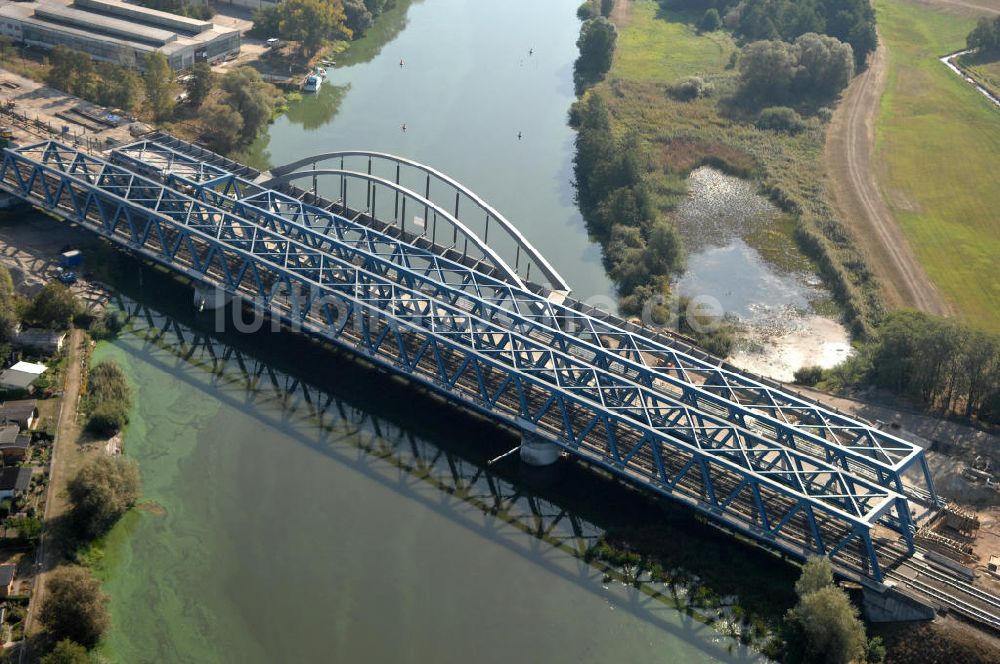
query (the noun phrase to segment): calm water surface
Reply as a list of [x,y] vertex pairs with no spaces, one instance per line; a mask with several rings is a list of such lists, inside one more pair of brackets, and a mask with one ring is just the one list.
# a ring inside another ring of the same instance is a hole
[[567,124],[567,112],[574,99],[572,70],[579,28],[574,0],[422,0],[389,17],[389,34],[399,34],[385,45],[374,39],[360,45],[334,69],[318,93],[293,104],[254,148],[258,163],[275,166],[320,153],[353,148],[387,152],[423,162],[459,180],[504,214],[537,246],[571,285],[580,300],[599,296],[612,306],[613,288],[601,264],[599,245],[590,242],[574,200],[571,171],[574,133]]
[[[95,353],[122,362],[134,383],[137,404],[124,441],[128,453],[140,462],[146,507],[128,516],[110,535],[102,571],[115,622],[101,649],[116,662],[440,662],[721,661],[747,658],[709,627],[613,583],[566,551],[538,539],[441,488],[415,468],[394,462],[393,447],[434,449],[441,442],[411,433],[407,428],[422,419],[448,417],[448,411],[412,413],[405,398],[387,405],[389,420],[360,417],[350,402],[327,406],[322,420],[297,417],[293,399],[247,388],[187,356],[185,345],[168,334],[155,344],[133,330]],[[571,73],[578,28],[574,15],[578,0],[427,0],[407,4],[377,27],[378,36],[358,46],[319,94],[294,105],[255,148],[259,159],[278,164],[318,152],[359,147],[398,153],[454,174],[514,220],[564,274],[582,297],[613,292],[573,203],[570,170],[573,136],[564,119],[573,99]],[[501,445],[455,431],[451,445]],[[359,385],[343,384],[338,391],[349,396]]]
[[[126,452],[139,461],[144,482],[143,506],[111,531],[101,572],[112,601],[114,625],[101,648],[114,662],[309,662],[318,661],[413,662],[745,661],[753,658],[713,630],[658,601],[610,581],[567,549],[596,538],[598,530],[584,522],[576,533],[564,517],[544,540],[536,538],[531,514],[518,517],[514,508],[495,516],[470,496],[489,494],[480,468],[457,457],[443,457],[437,443],[407,429],[425,417],[448,416],[444,408],[413,414],[402,401],[384,404],[393,417],[374,417],[350,402],[355,385],[343,385],[333,394],[310,391],[311,402],[324,404],[319,418],[285,375],[260,370],[254,386],[247,386],[229,347],[218,343],[215,356],[229,358],[228,365],[209,365],[173,328],[171,319],[157,316],[155,335],[143,323],[96,350],[95,360],[112,359],[124,365],[133,382],[137,404],[125,438]],[[473,441],[456,432],[446,437],[452,449],[503,444],[478,432]],[[440,481],[457,465],[471,489],[444,491]],[[508,486],[499,492],[512,497],[516,488]]]
[[796,369],[809,365],[831,367],[843,361],[851,350],[849,332],[837,319],[830,293],[815,274],[815,269],[789,237],[790,232],[777,227],[786,222],[776,207],[757,193],[752,183],[703,166],[689,176],[689,197],[677,210],[674,217],[688,253],[686,269],[674,285],[682,295],[711,297],[739,323],[741,339],[731,357],[737,366],[780,380],[791,380]]

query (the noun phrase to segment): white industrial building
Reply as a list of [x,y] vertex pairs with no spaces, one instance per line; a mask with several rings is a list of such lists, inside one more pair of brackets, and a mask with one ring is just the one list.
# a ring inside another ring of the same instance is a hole
[[211,21],[202,21],[113,0],[72,0],[72,5],[51,0],[43,0],[38,2],[10,2],[0,5],[0,34],[20,43],[50,49],[61,44],[73,50],[88,53],[93,59],[142,68],[147,55],[154,51],[163,52],[174,70],[184,69],[201,60],[215,62],[240,52],[240,35],[238,30],[214,25]]

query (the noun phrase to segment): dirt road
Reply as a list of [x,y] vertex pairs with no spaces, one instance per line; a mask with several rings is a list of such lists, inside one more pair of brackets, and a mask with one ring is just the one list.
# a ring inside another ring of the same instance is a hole
[[[65,490],[70,477],[78,468],[80,455],[76,448],[80,428],[77,422],[77,403],[80,392],[85,338],[81,330],[74,328],[70,332],[67,345],[68,349],[65,380],[50,464],[50,475],[43,520],[48,525],[53,524],[53,519],[65,513],[68,508]],[[45,531],[36,552],[38,570],[25,622],[25,633],[29,635],[36,633],[40,629],[36,616],[44,596],[45,577],[59,562],[61,553],[52,542],[52,532]],[[31,654],[24,651],[21,661]]]
[[831,178],[834,198],[843,218],[852,229],[882,285],[889,306],[908,306],[939,315],[949,315],[951,311],[927,276],[897,224],[879,186],[874,156],[875,122],[887,75],[887,55],[881,42],[870,62],[869,68],[852,82],[829,127],[824,155]]

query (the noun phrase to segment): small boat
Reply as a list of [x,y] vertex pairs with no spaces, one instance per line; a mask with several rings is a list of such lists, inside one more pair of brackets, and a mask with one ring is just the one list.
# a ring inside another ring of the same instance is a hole
[[322,80],[319,76],[311,75],[306,78],[302,88],[304,92],[317,92],[321,84]]

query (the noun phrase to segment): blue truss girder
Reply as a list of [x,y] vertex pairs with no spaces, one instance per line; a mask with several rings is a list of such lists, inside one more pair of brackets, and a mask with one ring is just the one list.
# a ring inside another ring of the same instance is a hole
[[[646,339],[535,295],[451,263],[462,275],[474,274],[473,279],[462,284],[476,287],[477,295],[486,298],[483,291],[492,288],[502,291],[492,302],[556,331],[555,344],[571,336],[609,355],[593,359],[596,365],[613,369],[617,358],[643,374],[644,384],[667,383],[682,399],[696,407],[726,410],[730,419],[746,426],[748,419],[784,446],[796,448],[904,494],[905,488],[901,475],[916,462],[925,464],[920,448],[822,408],[710,365],[690,366],[697,359],[669,348],[664,362],[664,348]],[[180,183],[193,188],[198,199],[245,216],[257,216],[259,222],[315,246],[331,250],[330,244],[315,240],[317,236],[333,234],[338,242],[344,241],[342,229],[347,225],[356,231],[359,225],[276,191],[269,190],[232,175],[220,175],[218,168],[206,182],[174,171],[166,174],[168,184]],[[399,249],[401,242],[364,226],[366,250],[411,268],[407,252]],[[184,158],[165,146],[146,143],[136,145],[141,154],[171,153],[170,159]],[[123,148],[123,160],[138,161],[127,154],[132,146]],[[933,485],[926,479],[930,495],[934,496]],[[740,397],[748,388],[753,394]],[[248,207],[256,208],[256,213],[249,212]]]
[[[59,146],[45,150],[46,164],[17,153],[6,153],[1,179],[19,195],[68,216],[99,233],[201,281],[214,282],[268,310],[405,373],[512,423],[528,421],[564,447],[660,492],[684,498],[706,511],[743,519],[745,528],[764,538],[784,538],[798,514],[808,515],[796,535],[815,551],[843,552],[857,539],[863,555],[872,550],[868,527],[887,513],[896,512],[900,521],[909,521],[905,498],[814,458],[762,438],[725,420],[702,412],[646,386],[593,366],[568,352],[572,339],[553,345],[528,336],[538,325],[467,293],[441,277],[444,266],[428,263],[417,273],[371,251],[377,244],[356,234],[337,251],[327,253],[288,238],[277,219],[269,229],[155,183]],[[824,531],[813,527],[817,510],[825,516]],[[743,478],[735,491],[729,477]],[[473,283],[461,274],[460,286]],[[301,288],[324,296],[305,295]]]

